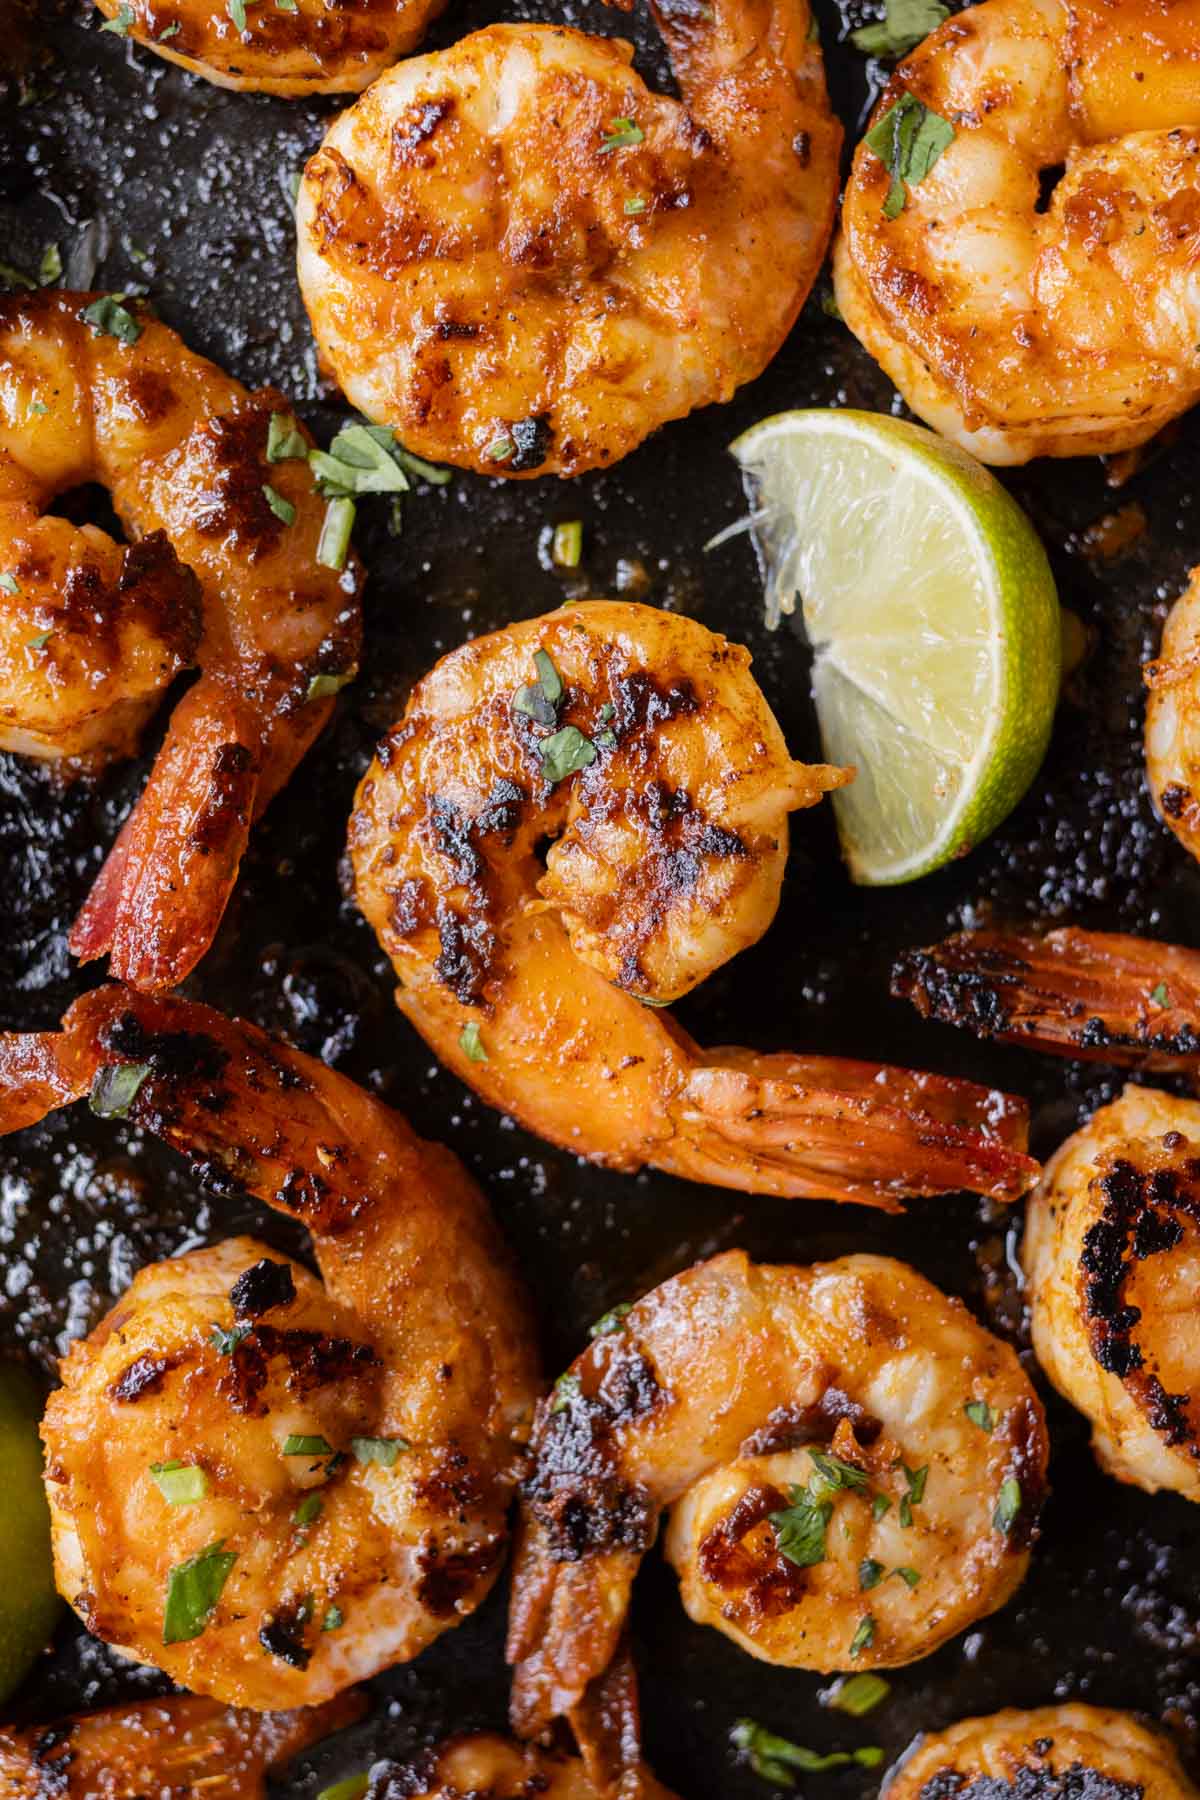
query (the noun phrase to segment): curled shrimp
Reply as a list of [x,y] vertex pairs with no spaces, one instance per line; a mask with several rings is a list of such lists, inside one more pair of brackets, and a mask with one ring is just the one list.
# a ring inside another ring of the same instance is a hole
[[414,49],[444,5],[444,0],[356,0],[353,5],[327,5],[324,0],[295,0],[287,9],[247,0],[240,19],[232,6],[216,6],[208,0],[95,0],[98,7],[110,20],[122,14],[129,37],[161,56],[224,88],[289,96],[352,92],[365,88],[397,58]]
[[1135,1068],[1200,1071],[1200,952],[1133,936],[1065,927],[1045,932],[978,930],[956,934],[938,945],[903,953],[892,970],[892,993],[910,1000],[923,1015],[997,1039],[1041,1051]]
[[830,110],[807,0],[718,0],[699,11],[686,0],[659,0],[654,9],[683,102],[648,91],[632,66],[632,46],[558,25],[492,25],[439,52],[395,67],[333,125],[302,179],[297,207],[300,285],[322,356],[353,403],[426,457],[493,475],[573,474],[616,462],[662,424],[731,395],[765,368],[789,332],[824,258],[836,197],[841,130]]
[[115,1112],[184,1151],[217,1191],[248,1191],[307,1225],[321,1278],[250,1238],[238,1238],[143,1268],[103,1321],[68,1353],[43,1423],[57,1585],[92,1632],[192,1689],[234,1705],[267,1708],[315,1703],[417,1652],[482,1601],[504,1560],[507,1506],[521,1470],[536,1389],[530,1319],[503,1245],[478,1191],[450,1152],[419,1140],[399,1116],[326,1066],[204,1006],[108,986],[74,1003],[60,1034],[0,1039],[0,1129],[25,1123],[38,1103],[61,1104],[90,1090],[93,1110]]
[[884,1782],[880,1800],[926,1800],[934,1794],[1111,1794],[1150,1800],[1195,1800],[1197,1790],[1185,1774],[1174,1745],[1164,1732],[1154,1730],[1123,1711],[1071,1702],[1024,1711],[1006,1710],[989,1716],[963,1720],[942,1731],[921,1736]]
[[360,1696],[345,1695],[320,1707],[269,1714],[226,1707],[208,1699],[182,1695],[106,1708],[23,1729],[0,1728],[0,1793],[10,1800],[144,1800],[151,1792],[156,1800],[267,1800],[267,1779],[312,1744],[355,1721],[366,1709]]
[[[275,391],[247,392],[142,310],[134,314],[99,295],[45,292],[0,296],[0,745],[53,761],[127,756],[148,714],[180,667],[197,660],[201,676],[180,700],[142,796],[125,823],[71,932],[70,947],[83,961],[110,954],[112,973],[146,988],[175,986],[208,948],[224,911],[253,822],[289,777],[330,716],[335,689],[354,671],[360,639],[359,567],[352,558],[340,573],[319,563],[317,553],[325,510],[303,457],[309,444]],[[93,480],[106,487],[132,545],[124,550],[95,527],[77,528],[46,513],[56,493]],[[272,414],[284,415],[298,435],[287,460],[267,460]]]
[[349,838],[358,902],[391,957],[400,982],[396,1003],[440,1057],[487,1100],[551,1141],[619,1170],[645,1166],[748,1191],[849,1199],[896,1210],[899,1196],[969,1188],[1013,1198],[1037,1176],[1025,1152],[1023,1103],[969,1083],[844,1059],[700,1048],[660,1009],[765,931],[776,910],[787,847],[787,814],[847,780],[850,771],[792,762],[777,723],[749,672],[749,653],[687,618],[628,603],[588,602],[509,627],[448,654],[418,685],[359,788]]
[[641,1557],[654,1539],[662,1510],[673,1507],[665,1542],[689,1614],[768,1662],[819,1670],[889,1666],[915,1660],[1007,1601],[1024,1577],[1043,1491],[1048,1447],[1042,1409],[1014,1353],[915,1271],[889,1258],[861,1255],[809,1268],[758,1266],[730,1251],[674,1277],[609,1321],[539,1408],[514,1577],[509,1637],[515,1728],[530,1736],[570,1708],[611,1657]]
[[1200,383],[1195,347],[1200,333],[1195,267],[1200,239],[1200,3],[1120,0],[987,0],[943,22],[897,69],[854,158],[835,255],[836,294],[842,316],[920,417],[988,463],[1013,464],[1038,456],[1115,452],[1143,443],[1198,399]]
[[1191,855],[1200,860],[1200,569],[1193,570],[1187,589],[1175,602],[1166,619],[1158,659],[1146,665],[1143,673],[1149,691],[1146,706],[1145,735],[1146,769],[1149,786],[1160,816]]
[[1200,1325],[1195,1304],[1200,1264],[1200,1103],[1130,1084],[1116,1102],[1101,1109],[1057,1150],[1029,1204],[1022,1254],[1036,1356],[1052,1382],[1091,1422],[1093,1450],[1102,1467],[1116,1478],[1152,1492],[1165,1488],[1200,1502]]

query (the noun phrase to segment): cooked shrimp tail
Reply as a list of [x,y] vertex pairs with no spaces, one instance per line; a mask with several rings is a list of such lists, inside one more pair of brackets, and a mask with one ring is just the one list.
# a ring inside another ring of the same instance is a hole
[[224,1706],[209,1699],[181,1695],[114,1706],[23,1729],[0,1727],[0,1790],[7,1800],[37,1800],[52,1793],[59,1800],[141,1800],[148,1794],[208,1800],[266,1800],[268,1776],[277,1776],[288,1762],[315,1743],[357,1721],[367,1709],[363,1696],[351,1693],[320,1706],[270,1714]]
[[972,1030],[976,1035],[1077,1058],[1159,1070],[1200,1068],[1200,952],[1136,937],[1064,927],[1043,933],[982,930],[960,933],[933,947],[903,953],[892,971],[892,994],[910,1000],[924,1016]]
[[[820,1670],[899,1665],[917,1659],[1005,1602],[1024,1575],[1044,1488],[1048,1447],[1041,1407],[1014,1353],[916,1272],[891,1259],[862,1255],[808,1268],[757,1266],[735,1250],[674,1276],[606,1324],[538,1408],[532,1474],[523,1488],[522,1535],[514,1567],[508,1654],[514,1668],[511,1717],[518,1732],[535,1736],[560,1714],[574,1715],[618,1649],[637,1567],[671,1508],[664,1546],[692,1619],[713,1625],[755,1656],[784,1666]],[[863,1566],[878,1567],[878,1581],[867,1596],[860,1578]],[[788,1534],[803,1529],[803,1555]]]
[[776,1191],[794,1196],[856,1202],[900,1212],[900,1198],[968,1189],[1004,1202],[1019,1198],[1037,1179],[1039,1164],[1026,1153],[1027,1109],[1021,1099],[961,1080],[848,1059],[764,1054],[732,1048],[701,1051],[682,1095],[674,1149],[659,1165],[692,1179],[742,1187],[748,1167],[763,1187],[774,1178]]
[[[506,1249],[475,1186],[451,1152],[418,1139],[401,1117],[327,1066],[207,1007],[111,985],[86,994],[68,1010],[61,1033],[0,1039],[0,1131],[89,1090],[93,1111],[121,1116],[184,1152],[213,1191],[250,1193],[308,1226],[321,1278],[249,1238],[234,1239],[142,1268],[107,1318],[69,1352],[43,1422],[57,1584],[95,1634],[197,1691],[256,1709],[319,1701],[417,1652],[484,1599],[504,1560],[510,1499],[521,1472],[537,1387],[530,1319]],[[216,1546],[228,1564],[211,1616],[183,1631],[170,1625],[173,1572]],[[153,1475],[185,1465],[194,1484],[186,1505],[166,1504]]]

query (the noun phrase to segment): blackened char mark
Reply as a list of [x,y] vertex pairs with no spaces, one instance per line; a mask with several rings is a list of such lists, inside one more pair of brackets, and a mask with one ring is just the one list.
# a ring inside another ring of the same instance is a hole
[[212,1038],[202,1033],[186,1031],[152,1032],[130,1011],[116,1016],[98,1034],[99,1047],[113,1052],[124,1061],[149,1065],[155,1075],[169,1080],[211,1086],[220,1081],[228,1063],[228,1053]]
[[1189,1156],[1177,1167],[1140,1168],[1127,1158],[1116,1158],[1094,1184],[1103,1198],[1102,1214],[1085,1232],[1080,1260],[1091,1354],[1101,1368],[1119,1378],[1169,1447],[1187,1446],[1189,1453],[1200,1461],[1200,1443],[1189,1417],[1189,1394],[1168,1394],[1159,1377],[1145,1366],[1145,1355],[1134,1334],[1142,1314],[1126,1297],[1126,1283],[1141,1261],[1173,1250],[1184,1236],[1181,1216],[1200,1224],[1200,1162]]
[[381,1362],[372,1346],[308,1329],[281,1329],[258,1322],[234,1348],[219,1384],[220,1393],[237,1412],[259,1416],[267,1410],[260,1397],[275,1364],[289,1391],[301,1397],[321,1388],[374,1376]]
[[547,413],[516,421],[508,430],[515,447],[507,466],[512,471],[529,471],[544,465],[554,440],[554,432]]
[[1019,958],[982,948],[974,952],[977,967],[967,970],[949,966],[938,952],[916,949],[903,953],[893,965],[890,991],[894,997],[909,999],[923,1015],[951,1025],[962,1026],[984,1038],[1001,1035],[1011,1028],[1012,1016],[1007,995],[1021,988],[1030,971],[1030,966]]
[[[483,847],[489,839],[501,850],[512,843],[528,793],[518,784],[503,778],[497,781],[479,813],[469,814],[452,802],[435,796],[430,803],[428,819],[436,847],[449,864],[455,883],[462,892],[453,903],[444,897],[438,900],[435,917],[440,947],[434,968],[438,978],[462,1004],[478,1004],[495,959],[498,941],[491,921],[489,866]],[[425,892],[407,889],[398,927],[405,936],[424,922]]]
[[436,1617],[449,1617],[457,1611],[462,1601],[475,1592],[482,1577],[495,1567],[505,1552],[504,1539],[481,1543],[466,1551],[445,1552],[435,1541],[423,1546],[418,1558],[420,1573],[417,1591],[421,1605]]
[[272,1309],[289,1304],[296,1296],[294,1276],[290,1265],[263,1258],[243,1271],[230,1289],[229,1300],[238,1318],[256,1318]]
[[174,1357],[161,1357],[145,1354],[134,1359],[110,1386],[108,1391],[111,1398],[122,1403],[136,1403],[148,1395],[159,1392],[167,1375],[177,1364],[178,1359]]
[[783,1406],[775,1408],[768,1416],[767,1423],[742,1443],[739,1454],[745,1456],[763,1456],[830,1441],[837,1424],[844,1420],[848,1420],[860,1445],[869,1446],[876,1442],[882,1431],[882,1422],[837,1386],[830,1386],[815,1403],[802,1406]]
[[729,1512],[704,1537],[698,1549],[698,1567],[703,1579],[729,1592],[738,1622],[745,1627],[791,1611],[803,1597],[807,1586],[807,1572],[779,1552],[773,1532],[749,1547],[744,1540],[774,1514],[787,1506],[786,1497],[775,1487],[766,1483],[749,1486]]
[[670,1402],[646,1357],[632,1346],[600,1340],[590,1353],[577,1387],[560,1388],[542,1422],[537,1443],[535,1468],[523,1491],[534,1516],[547,1530],[551,1554],[559,1561],[576,1561],[588,1553],[621,1547],[643,1552],[653,1539],[658,1514],[644,1486],[628,1481],[620,1467],[621,1427]]
[[1141,1800],[1145,1789],[1139,1784],[1125,1782],[1077,1761],[1059,1771],[1040,1760],[1022,1763],[1012,1779],[980,1774],[971,1777],[954,1768],[940,1770],[922,1785],[917,1800]]
[[1007,1475],[1018,1481],[1021,1498],[1020,1507],[1006,1534],[1007,1549],[1014,1552],[1023,1552],[1033,1545],[1040,1534],[1039,1519],[1048,1492],[1044,1464],[1045,1433],[1039,1409],[1033,1398],[1025,1398],[1008,1409],[995,1432],[996,1442],[1008,1445]]
[[312,1653],[304,1643],[303,1630],[311,1609],[311,1602],[300,1601],[289,1607],[282,1608],[275,1616],[264,1623],[258,1633],[259,1642],[268,1653],[300,1671],[307,1669]]

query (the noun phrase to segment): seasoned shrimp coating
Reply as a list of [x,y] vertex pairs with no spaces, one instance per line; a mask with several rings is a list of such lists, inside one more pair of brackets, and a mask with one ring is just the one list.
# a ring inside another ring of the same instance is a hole
[[286,8],[246,0],[242,19],[235,18],[235,8],[209,0],[95,0],[98,7],[110,20],[120,13],[128,22],[128,36],[166,59],[224,88],[288,96],[356,92],[366,87],[396,59],[418,46],[430,22],[441,12],[445,0],[353,0],[353,4],[330,5],[324,0],[295,0]]
[[509,1638],[515,1728],[529,1736],[572,1707],[608,1661],[627,1611],[634,1577],[665,1508],[673,1508],[665,1540],[687,1611],[765,1661],[822,1671],[901,1664],[917,1659],[1006,1602],[1025,1575],[1043,1492],[1048,1449],[1042,1409],[1014,1353],[915,1271],[891,1259],[863,1254],[808,1268],[753,1266],[742,1252],[729,1252],[673,1277],[605,1325],[539,1408],[514,1579]]
[[495,1733],[483,1732],[454,1738],[395,1770],[387,1764],[383,1792],[402,1794],[414,1800],[463,1800],[464,1795],[489,1800],[675,1800],[644,1767],[624,1772],[619,1786],[598,1782],[583,1760],[564,1752],[515,1743]]
[[586,602],[478,639],[449,654],[418,685],[359,788],[348,839],[358,900],[399,975],[396,1003],[440,1057],[489,1102],[556,1144],[623,1171],[650,1165],[694,1179],[750,1191],[849,1199],[896,1209],[899,1195],[974,1188],[1008,1199],[1028,1187],[1038,1168],[1026,1155],[1023,1103],[965,1082],[843,1059],[700,1048],[660,1008],[764,933],[776,910],[787,847],[787,814],[848,779],[850,771],[795,763],[749,668],[749,653],[685,617],[630,603]]
[[891,993],[910,1000],[924,1016],[1039,1051],[1151,1070],[1200,1072],[1200,952],[1134,936],[1064,927],[1044,932],[983,929],[959,933],[934,946],[903,953],[893,968]]
[[922,1736],[886,1779],[880,1800],[929,1800],[952,1793],[960,1800],[981,1800],[998,1795],[1101,1796],[1114,1800],[1194,1800],[1198,1791],[1185,1774],[1171,1739],[1119,1710],[1068,1702],[1027,1711],[1007,1710],[985,1717],[963,1720],[939,1732]]
[[1196,1304],[1200,1270],[1200,1103],[1132,1084],[1060,1147],[1030,1203],[1021,1260],[1027,1276],[1035,1354],[1053,1384],[1091,1422],[1093,1450],[1102,1467],[1116,1478],[1152,1492],[1165,1488],[1200,1502],[1200,1316]]
[[833,218],[841,131],[830,110],[808,0],[718,0],[700,10],[682,0],[659,0],[654,10],[683,102],[648,91],[632,66],[632,46],[558,25],[493,25],[440,52],[396,66],[335,123],[303,175],[297,206],[300,284],[321,354],[353,403],[425,457],[494,475],[574,474],[616,462],[662,424],[731,395],[763,370],[787,336],[822,262]]
[[1170,609],[1164,627],[1158,659],[1146,665],[1143,673],[1149,691],[1146,706],[1145,735],[1146,772],[1150,789],[1161,818],[1192,856],[1200,859],[1200,568],[1192,572],[1187,588]]
[[12,1800],[150,1800],[267,1800],[267,1779],[313,1743],[355,1721],[366,1709],[360,1698],[348,1695],[320,1707],[272,1714],[225,1707],[211,1700],[183,1695],[111,1707],[24,1729],[0,1728],[0,1795]]
[[480,1192],[450,1152],[419,1140],[401,1118],[343,1077],[255,1029],[195,1004],[111,986],[75,1002],[58,1037],[0,1039],[0,1129],[26,1122],[31,1041],[59,1060],[58,1103],[90,1090],[93,1109],[119,1115],[186,1152],[212,1186],[246,1190],[307,1225],[321,1278],[252,1239],[238,1238],[144,1268],[106,1318],[66,1356],[43,1422],[57,1585],[94,1633],[192,1689],[232,1704],[262,1709],[316,1703],[422,1649],[482,1601],[503,1562],[509,1508],[537,1391],[529,1313]]
[[[179,702],[144,791],[117,840],[71,933],[71,948],[83,961],[110,954],[113,974],[150,988],[176,985],[203,955],[219,925],[253,821],[287,780],[330,716],[335,689],[354,671],[359,649],[361,572],[352,557],[340,573],[317,561],[325,510],[304,458],[309,442],[273,389],[250,394],[141,309],[136,314],[96,295],[45,292],[0,296],[0,746],[55,762],[98,763],[131,753],[141,726],[180,668],[198,662],[201,675]],[[106,486],[131,545],[46,514],[56,495],[90,481]],[[275,413],[296,433],[286,460],[268,460],[268,442]]]
[[835,254],[836,295],[842,316],[920,417],[988,463],[1014,464],[1036,457],[1119,451],[1143,443],[1200,396],[1200,298],[1194,269],[1200,234],[1200,0],[986,0],[945,21],[895,72],[853,161]]

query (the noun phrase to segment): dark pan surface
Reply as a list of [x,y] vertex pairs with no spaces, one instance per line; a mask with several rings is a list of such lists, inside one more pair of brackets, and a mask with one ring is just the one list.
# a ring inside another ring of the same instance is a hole
[[[748,1199],[655,1176],[629,1179],[582,1166],[497,1119],[442,1070],[391,1006],[388,973],[371,935],[339,891],[337,867],[353,786],[416,675],[464,636],[552,608],[567,593],[628,594],[685,610],[753,647],[757,675],[799,754],[814,747],[803,646],[792,627],[766,634],[751,551],[743,538],[706,557],[700,544],[743,507],[726,442],[763,413],[801,404],[893,405],[890,387],[821,305],[822,282],[773,368],[726,409],[693,415],[604,476],[506,485],[468,476],[406,502],[403,537],[388,537],[386,503],[362,505],[357,542],[370,569],[365,674],[343,697],[335,723],[256,834],[236,899],[192,990],[288,1035],[394,1101],[425,1134],[451,1142],[477,1172],[520,1255],[538,1305],[547,1370],[555,1372],[581,1347],[589,1320],[700,1256],[737,1243],[759,1258],[799,1261],[868,1248],[906,1257],[1003,1331],[1021,1335],[1021,1307],[1006,1259],[1013,1223],[970,1197],[920,1203],[899,1221],[854,1208]],[[1117,495],[1099,461],[1036,465],[1010,481],[1047,541],[1064,600],[1095,630],[1094,654],[1068,687],[1046,769],[1016,814],[988,845],[950,870],[900,891],[856,892],[842,874],[828,810],[799,818],[782,912],[765,942],[707,984],[682,1012],[701,1041],[821,1049],[963,1072],[1031,1095],[1035,1149],[1044,1155],[1120,1082],[1112,1073],[981,1046],[918,1018],[886,993],[893,953],[984,917],[1067,919],[1199,943],[1197,871],[1153,817],[1140,774],[1140,667],[1199,547],[1200,415]],[[98,30],[91,8],[66,4],[20,15],[1,0],[3,50],[22,64],[0,101],[0,259],[35,271],[45,243],[61,244],[71,285],[147,286],[164,320],[246,383],[278,382],[323,435],[342,414],[318,372],[294,279],[289,181],[338,106],[223,93]],[[666,1566],[649,1555],[634,1614],[650,1757],[684,1800],[768,1793],[729,1749],[729,1727],[744,1713],[814,1748],[877,1742],[896,1754],[916,1732],[973,1712],[1076,1696],[1164,1715],[1200,1751],[1200,1533],[1196,1509],[1173,1497],[1150,1498],[1099,1476],[1079,1420],[1050,1394],[1054,1489],[1029,1581],[1004,1613],[894,1678],[891,1700],[859,1725],[821,1707],[819,1677],[769,1669],[685,1618]],[[142,1262],[244,1229],[285,1244],[291,1228],[256,1205],[206,1197],[165,1152],[78,1109],[0,1147],[0,1344],[51,1376],[57,1352],[92,1325]],[[0,864],[6,921],[0,944],[0,1024],[49,1027],[84,984],[65,950],[66,928],[147,764],[117,770],[97,788],[59,793],[36,767],[0,756]],[[337,1776],[452,1730],[505,1719],[504,1592],[415,1664],[377,1680],[370,1720],[298,1766],[285,1792],[306,1797]],[[161,1677],[124,1666],[66,1622],[16,1707],[26,1719],[162,1689]],[[834,98],[852,137],[867,96],[867,64],[844,38],[873,0],[854,14],[821,9]],[[586,523],[586,566],[571,580],[542,566],[538,538],[548,524],[577,516]],[[652,31],[571,3],[531,12],[636,34],[645,70],[663,79]],[[1146,529],[1121,557],[1106,559],[1091,528],[1116,506],[1141,507]],[[527,6],[454,0],[437,42]],[[873,1791],[875,1778],[857,1771],[807,1778],[805,1791],[838,1800]]]

